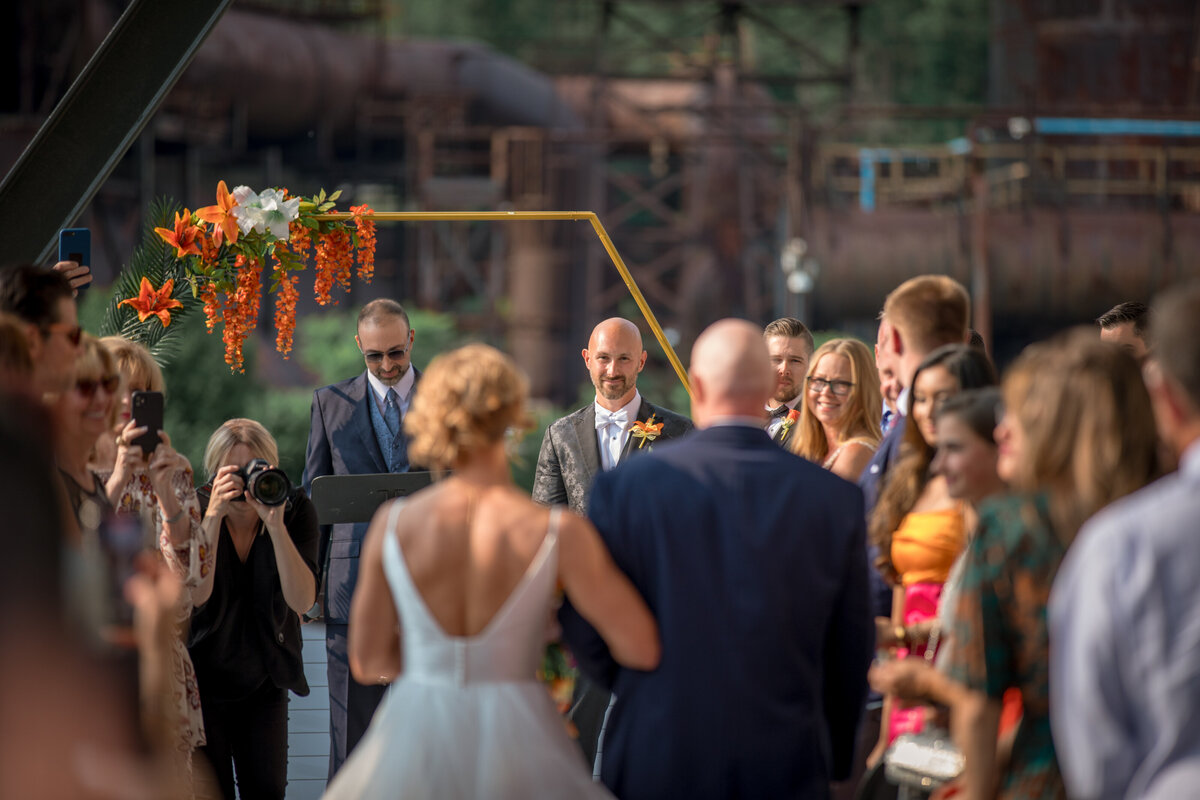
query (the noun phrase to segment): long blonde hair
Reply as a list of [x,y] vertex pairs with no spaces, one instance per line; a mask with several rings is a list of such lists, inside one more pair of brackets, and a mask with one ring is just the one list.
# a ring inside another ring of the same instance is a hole
[[881,433],[878,418],[882,409],[882,398],[878,374],[874,366],[870,350],[861,341],[845,338],[829,340],[815,352],[810,362],[804,386],[801,387],[802,399],[796,433],[791,443],[792,452],[820,465],[829,454],[829,445],[823,426],[810,409],[807,378],[813,375],[822,357],[831,354],[843,356],[849,361],[853,387],[845,402],[844,424],[838,438],[838,444],[854,438],[865,439],[876,445],[881,440]]
[[1083,522],[1109,503],[1146,485],[1157,476],[1157,436],[1150,399],[1136,361],[1119,347],[1100,341],[1092,329],[1078,329],[1027,348],[1006,375],[1003,390],[1006,408],[1022,429],[1025,443],[1013,482],[1022,490],[1047,492],[1052,525],[1065,546],[1070,544]]

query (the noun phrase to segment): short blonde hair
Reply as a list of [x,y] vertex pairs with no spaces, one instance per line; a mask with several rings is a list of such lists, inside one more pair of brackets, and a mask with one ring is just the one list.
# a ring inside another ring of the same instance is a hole
[[822,357],[831,354],[843,356],[849,361],[852,381],[854,385],[845,405],[844,422],[839,443],[855,438],[863,438],[877,444],[882,437],[878,419],[882,411],[882,398],[878,373],[874,366],[870,350],[861,341],[846,338],[828,340],[815,352],[810,360],[805,383],[801,388],[802,398],[796,435],[792,442],[792,451],[809,460],[821,464],[828,455],[828,441],[822,424],[810,410],[807,378],[813,375]]
[[907,280],[889,294],[885,301],[882,317],[899,331],[907,346],[926,353],[942,345],[966,343],[969,331],[970,303],[966,289],[951,277],[939,275],[922,275]]
[[[78,354],[75,361],[75,380],[101,380],[110,376],[122,377],[114,358],[98,339],[84,332],[81,336]],[[123,379],[113,397],[106,428],[111,429],[116,426],[120,413],[120,398],[123,387]]]
[[106,336],[99,341],[113,356],[119,369],[125,378],[125,383],[130,386],[145,387],[150,391],[164,392],[165,382],[161,369],[147,349],[140,344],[120,336]]
[[203,461],[208,480],[212,480],[232,449],[240,444],[246,446],[255,458],[261,458],[273,465],[278,465],[279,461],[278,447],[274,438],[262,424],[254,420],[246,418],[234,418],[223,423],[212,435],[206,446]]
[[532,421],[525,409],[529,381],[509,357],[492,347],[482,344],[470,344],[436,357],[418,383],[411,409],[404,419],[404,429],[411,438],[409,448],[410,461],[437,470],[450,468],[475,449],[501,441],[510,429],[522,431],[532,427]]

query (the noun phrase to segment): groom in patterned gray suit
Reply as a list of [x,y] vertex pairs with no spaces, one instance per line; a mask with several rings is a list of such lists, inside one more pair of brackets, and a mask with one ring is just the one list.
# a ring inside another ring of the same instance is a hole
[[[648,452],[655,444],[682,436],[693,429],[691,419],[646,401],[637,390],[637,377],[644,367],[647,357],[637,325],[623,318],[609,318],[596,326],[582,355],[596,391],[594,402],[552,423],[547,430],[539,454],[532,494],[533,500],[548,505],[566,505],[576,513],[587,514],[587,497],[595,477],[641,452]],[[577,689],[571,717],[579,732],[580,742],[590,761],[595,760],[597,742],[610,695],[606,692],[581,685]]]

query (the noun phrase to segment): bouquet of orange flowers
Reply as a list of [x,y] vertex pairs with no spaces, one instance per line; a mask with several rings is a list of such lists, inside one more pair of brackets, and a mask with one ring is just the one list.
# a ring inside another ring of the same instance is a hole
[[[173,227],[156,227],[154,232],[174,249],[175,255],[185,266],[193,297],[201,299],[209,333],[222,324],[226,362],[233,371],[243,371],[243,342],[256,325],[263,292],[264,271],[270,264],[269,294],[273,294],[277,349],[286,359],[292,348],[299,275],[306,267],[311,249],[315,257],[314,293],[320,305],[338,302],[331,295],[335,287],[348,290],[357,263],[357,277],[369,283],[373,275],[376,241],[372,210],[365,205],[351,207],[352,220],[323,220],[316,217],[334,211],[340,191],[327,195],[324,190],[307,199],[291,195],[287,189],[269,188],[256,193],[244,185],[230,191],[223,180],[218,184],[215,204],[192,211],[185,208],[175,213]],[[144,287],[147,302],[164,292],[151,285]],[[158,316],[163,325],[169,325],[169,309],[165,318]],[[158,307],[146,311],[158,315]]]

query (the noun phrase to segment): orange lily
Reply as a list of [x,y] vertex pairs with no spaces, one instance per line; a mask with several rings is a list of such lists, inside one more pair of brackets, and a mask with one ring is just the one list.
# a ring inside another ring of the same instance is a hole
[[782,425],[781,431],[780,442],[785,441],[789,434],[790,430],[799,418],[801,413],[796,409],[790,409]]
[[213,224],[213,240],[218,248],[224,239],[231,245],[237,241],[239,230],[237,221],[232,212],[237,203],[227,188],[226,184],[223,180],[218,183],[216,199],[218,204],[198,209],[196,213],[201,220]]
[[164,240],[176,248],[176,254],[179,259],[189,254],[200,255],[200,250],[196,242],[196,238],[201,232],[199,227],[191,224],[191,212],[185,208],[182,214],[176,211],[174,229],[156,227],[155,232]]
[[652,415],[646,422],[636,421],[630,434],[635,438],[641,439],[638,446],[639,450],[647,441],[652,441],[660,435],[664,426],[664,422],[653,423],[654,415]]
[[151,316],[157,316],[164,328],[169,326],[171,322],[170,309],[184,307],[181,302],[172,298],[173,288],[173,279],[167,280],[159,290],[155,290],[147,277],[143,276],[140,285],[139,297],[122,300],[117,306],[129,304],[138,312],[139,322],[144,322]]

